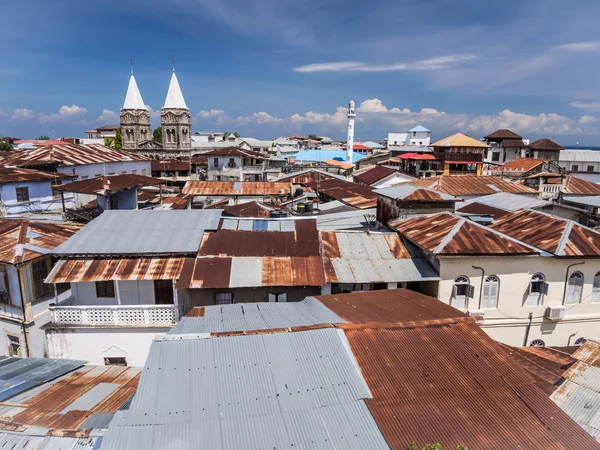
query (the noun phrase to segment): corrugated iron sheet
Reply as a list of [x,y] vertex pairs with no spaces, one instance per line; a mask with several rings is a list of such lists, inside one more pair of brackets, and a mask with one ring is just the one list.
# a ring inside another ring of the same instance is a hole
[[289,196],[291,193],[291,184],[288,182],[238,182],[216,181],[188,181],[183,189],[183,194],[189,195],[206,196]]
[[586,195],[600,195],[600,186],[596,183],[589,181],[583,179],[573,175],[567,175],[564,190],[564,192],[571,194]]
[[521,183],[508,181],[496,176],[477,176],[473,175],[457,176],[440,175],[435,177],[421,179],[409,182],[410,184],[431,189],[455,196],[464,196],[485,195],[494,194],[498,192],[506,192],[518,194],[528,194],[532,195],[537,194],[535,190]]
[[66,360],[37,358],[5,358],[0,361],[0,401],[5,401],[25,391],[45,383],[48,381],[68,373],[84,365],[85,361]]
[[570,355],[575,359],[596,367],[600,367],[600,343],[596,341],[591,340],[587,340],[585,343],[574,352]]
[[4,184],[31,181],[44,181],[42,180],[56,181],[68,178],[76,177],[76,175],[72,175],[28,169],[12,167],[0,167],[0,184]]
[[86,282],[110,280],[134,281],[145,280],[170,280],[179,279],[185,258],[179,257],[159,257],[155,258],[102,259],[78,259],[60,260],[55,266],[46,279],[46,283],[59,283]]
[[[379,449],[388,448],[362,399],[370,395],[361,377],[342,332],[333,328],[311,331],[206,339],[166,340],[153,342],[136,398],[121,420],[112,422],[103,443],[103,449],[143,448],[149,450],[167,448],[175,442],[181,447],[190,446],[201,449],[220,450],[228,449],[317,448]],[[190,373],[195,381],[190,385]]]
[[521,210],[504,216],[495,222],[491,227],[496,230],[528,244],[558,256],[600,256],[600,233],[594,231],[572,221],[532,210]]
[[203,257],[187,260],[182,271],[182,275],[177,284],[177,288],[221,288],[275,286],[322,286],[326,283],[322,256],[282,257]]
[[204,315],[195,317],[185,317],[176,325],[168,331],[168,335],[189,334],[220,333],[228,332],[277,329],[312,326],[324,324],[346,323],[343,319],[329,309],[314,297],[309,297],[299,302],[279,303],[255,303],[208,306],[204,307]]
[[252,201],[250,202],[242,203],[235,205],[226,206],[223,208],[226,214],[239,217],[269,218],[272,210],[276,210],[281,209],[274,205],[270,205],[256,201]]
[[547,398],[524,370],[512,363],[506,353],[472,321],[419,327],[348,329],[346,334],[372,394],[365,402],[391,448],[406,449],[414,440],[422,445],[433,442],[440,442],[445,447],[453,448],[458,444],[474,449],[497,450],[525,448],[563,449],[600,448],[599,444]]
[[136,154],[97,144],[84,145],[70,144],[63,144],[59,145],[50,145],[30,150],[15,152],[15,156],[3,159],[3,165],[21,167],[54,166],[69,166],[110,162],[135,161],[143,161],[147,159]]
[[96,443],[102,438],[96,437],[76,438],[38,435],[27,433],[12,433],[0,432],[0,448],[14,450],[95,450]]
[[25,220],[10,220],[0,219],[0,262],[11,264],[19,264],[39,257],[44,254],[34,249],[38,248],[48,250],[52,250],[67,240],[77,232],[81,227],[78,225],[68,225],[36,222]]
[[[496,227],[492,229],[477,224],[449,213],[440,213],[432,215],[405,220],[397,220],[390,222],[390,226],[411,241],[431,252],[442,255],[471,255],[475,254],[496,255],[518,254],[523,255],[540,253],[539,251],[502,234],[503,230]],[[511,237],[518,239],[515,235]]]
[[[16,424],[46,428],[57,430],[76,430],[81,428],[85,422],[93,418],[96,413],[114,413],[136,390],[141,370],[137,368],[117,366],[85,366],[25,400],[27,407],[12,418],[12,423]],[[110,389],[104,388],[110,385]]]
[[265,154],[258,152],[250,150],[246,150],[242,148],[231,146],[232,147],[217,148],[204,153],[201,155],[206,157],[215,155],[222,156],[238,156],[261,160],[265,159]]
[[307,183],[307,186],[322,194],[359,209],[363,209],[376,207],[377,203],[377,196],[373,189],[368,186],[342,180],[338,179],[327,179],[322,181]]
[[369,186],[398,172],[399,171],[383,166],[379,165],[358,174],[354,174],[353,178]]
[[54,189],[59,191],[70,192],[94,195],[105,195],[111,192],[116,192],[136,187],[152,185],[159,185],[164,183],[164,181],[151,177],[133,174],[119,174],[110,176],[103,176],[86,180],[77,181],[66,184],[55,185]]

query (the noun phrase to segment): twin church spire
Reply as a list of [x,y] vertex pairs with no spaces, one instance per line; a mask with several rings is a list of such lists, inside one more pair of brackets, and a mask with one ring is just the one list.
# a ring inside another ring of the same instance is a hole
[[155,152],[162,148],[164,154],[178,154],[191,151],[191,116],[182,92],[174,68],[173,71],[164,105],[161,112],[162,142],[153,141],[150,125],[150,113],[143,100],[132,69],[126,96],[120,116],[123,149],[130,150],[151,150]]

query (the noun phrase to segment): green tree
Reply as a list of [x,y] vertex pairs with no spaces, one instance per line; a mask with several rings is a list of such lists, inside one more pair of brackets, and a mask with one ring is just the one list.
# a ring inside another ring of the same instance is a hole
[[115,148],[115,140],[116,139],[112,138],[105,137],[104,140],[104,145],[108,147]]
[[0,151],[9,151],[13,150],[13,149],[10,143],[2,138],[2,136],[0,133]]
[[153,130],[153,139],[158,142],[162,142],[162,127],[160,126]]
[[114,139],[114,148],[117,149],[122,149],[122,142],[121,129],[119,128],[117,128],[116,132],[116,136]]
[[41,141],[44,140],[50,140],[50,137],[46,135],[42,135],[38,137],[37,140]]

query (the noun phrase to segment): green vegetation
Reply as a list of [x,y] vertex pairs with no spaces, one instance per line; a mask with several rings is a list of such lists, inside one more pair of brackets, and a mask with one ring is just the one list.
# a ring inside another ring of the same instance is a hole
[[121,130],[119,127],[116,131],[116,137],[114,138],[104,138],[104,145],[115,149],[122,149],[122,143]]
[[0,151],[11,151],[12,149],[12,147],[9,142],[3,139],[2,138],[2,134],[0,134]]
[[38,137],[37,140],[41,141],[44,140],[50,140],[50,137],[46,135],[42,135]]
[[154,141],[161,142],[162,142],[162,127],[160,126],[153,130],[153,137]]

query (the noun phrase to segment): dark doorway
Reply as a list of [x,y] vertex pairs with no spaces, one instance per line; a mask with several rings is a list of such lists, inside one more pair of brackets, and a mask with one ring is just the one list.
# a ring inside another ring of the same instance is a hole
[[174,304],[173,284],[171,280],[155,280],[154,283],[155,300],[155,304]]

